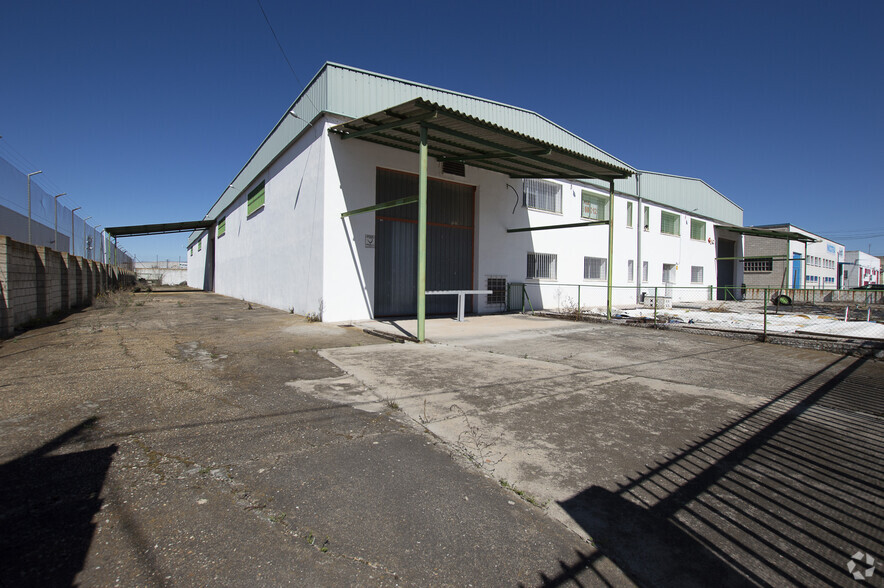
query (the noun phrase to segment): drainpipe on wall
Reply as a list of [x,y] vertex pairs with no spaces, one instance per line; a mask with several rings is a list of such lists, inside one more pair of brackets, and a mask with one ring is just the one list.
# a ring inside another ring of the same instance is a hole
[[635,225],[637,238],[637,249],[635,270],[636,290],[636,305],[641,302],[642,257],[641,250],[643,227],[643,213],[641,192],[640,185],[640,172],[636,172],[635,176],[636,184],[637,208]]

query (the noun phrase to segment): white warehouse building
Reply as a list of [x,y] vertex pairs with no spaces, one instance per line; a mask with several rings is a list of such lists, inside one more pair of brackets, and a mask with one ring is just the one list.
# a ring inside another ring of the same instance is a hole
[[188,247],[188,285],[333,322],[421,314],[424,299],[428,315],[455,312],[456,296],[420,296],[421,290],[492,290],[468,300],[468,311],[483,313],[504,311],[508,285],[524,283],[533,308],[560,306],[563,290],[582,284],[582,305],[604,306],[608,295],[609,203],[613,200],[611,279],[614,305],[634,304],[651,287],[704,287],[712,297],[738,296],[742,277],[742,209],[701,180],[637,170],[536,113],[508,105],[327,62],[317,74],[204,217],[214,227],[192,233]]

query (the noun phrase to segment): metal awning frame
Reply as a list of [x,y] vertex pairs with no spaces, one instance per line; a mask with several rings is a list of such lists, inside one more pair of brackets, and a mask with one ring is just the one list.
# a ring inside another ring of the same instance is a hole
[[[419,154],[419,191],[416,201],[418,205],[417,340],[425,341],[426,295],[426,264],[428,159],[431,155],[439,161],[457,161],[517,178],[558,179],[601,179],[609,182],[609,218],[605,221],[507,230],[511,232],[558,229],[607,223],[609,232],[607,275],[607,317],[611,316],[612,306],[614,180],[632,176],[631,170],[562,148],[419,98],[383,111],[334,126],[328,131],[346,140],[355,138]],[[415,202],[413,196],[342,213],[341,218]]]

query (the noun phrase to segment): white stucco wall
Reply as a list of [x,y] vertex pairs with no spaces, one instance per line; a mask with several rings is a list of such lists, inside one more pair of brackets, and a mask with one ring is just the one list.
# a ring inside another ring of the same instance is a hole
[[[473,288],[485,289],[488,276],[503,276],[510,282],[527,282],[534,308],[558,306],[569,297],[576,303],[577,284],[588,286],[581,289],[581,304],[603,306],[606,299],[605,280],[583,280],[584,256],[607,257],[608,234],[606,226],[583,227],[559,230],[507,233],[508,228],[581,222],[582,191],[593,189],[563,182],[562,215],[522,207],[522,181],[468,166],[465,178],[442,175],[439,163],[430,158],[429,177],[476,186],[476,204]],[[374,205],[377,167],[412,173],[417,172],[418,160],[416,154],[356,140],[343,141],[337,136],[325,136],[329,154],[325,167],[324,272],[323,299],[325,321],[366,319],[373,315],[374,295],[374,249],[366,247],[365,237],[375,233],[375,214],[367,213],[340,219],[341,212]],[[677,264],[675,285],[679,288],[716,285],[715,234],[712,222],[706,218],[706,236],[712,240],[695,241],[690,238],[690,216],[680,212],[680,237],[660,234],[660,206],[650,204],[651,229],[642,233],[642,258],[649,263],[649,279],[645,287],[662,286],[663,263]],[[627,280],[627,259],[636,260],[636,231],[641,230],[641,212],[634,198],[633,227],[626,227],[627,197],[616,196],[615,201],[615,259],[614,264],[615,302],[627,303],[635,301],[635,280],[640,278],[641,266],[636,262],[633,282]],[[556,280],[526,280],[528,251],[557,254],[558,275]],[[702,284],[691,283],[691,265],[704,267]],[[487,305],[485,296],[478,296],[479,312],[501,311],[500,305]],[[693,291],[689,296],[700,297],[705,295]],[[597,194],[607,197],[607,192],[598,190]],[[338,122],[330,119],[327,127]]]
[[206,259],[208,234],[204,231],[196,241],[188,248],[187,255],[188,264],[187,271],[187,285],[191,287],[200,289],[204,288],[204,275]]
[[[241,188],[240,195],[220,216],[225,219],[225,233],[215,239],[214,292],[305,315],[319,312],[322,293],[323,172],[326,140],[321,126],[317,125],[293,145],[252,184]],[[188,285],[201,288],[207,247],[204,241],[203,250],[188,258]],[[264,207],[247,216],[247,199],[249,192],[262,181],[266,182]]]

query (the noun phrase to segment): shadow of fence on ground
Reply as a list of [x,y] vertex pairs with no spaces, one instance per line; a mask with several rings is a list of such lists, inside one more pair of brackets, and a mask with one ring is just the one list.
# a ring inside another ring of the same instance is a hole
[[99,449],[48,455],[81,435],[97,421],[88,419],[30,453],[0,466],[0,586],[74,586],[75,577],[82,568],[91,543],[95,525],[92,520],[103,502],[99,497],[117,446],[111,445]]
[[594,485],[560,504],[593,538],[599,550],[562,564],[562,573],[554,578],[540,578],[544,586],[557,586],[595,574],[595,581],[607,583],[600,560],[607,557],[635,583],[648,586],[845,585],[854,581],[846,565],[858,550],[874,556],[877,567],[870,582],[884,586],[881,561],[884,556],[884,391],[881,364],[845,356],[749,413],[650,467],[613,492]]

